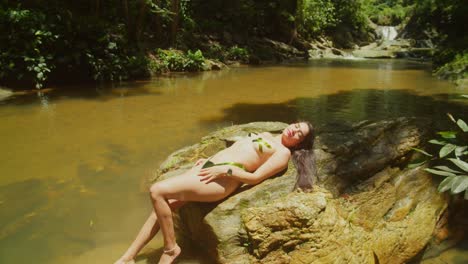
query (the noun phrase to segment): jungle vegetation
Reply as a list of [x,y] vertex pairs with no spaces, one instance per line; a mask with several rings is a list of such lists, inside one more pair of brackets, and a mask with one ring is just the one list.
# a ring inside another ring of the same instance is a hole
[[321,37],[331,38],[337,45],[346,46],[351,43],[361,44],[371,40],[371,23],[382,25],[411,25],[414,35],[427,30],[435,40],[439,49],[434,60],[438,67],[451,67],[447,62],[456,61],[459,69],[466,70],[467,46],[466,21],[464,17],[468,12],[466,3],[462,0],[258,0],[217,1],[213,0],[90,0],[86,1],[32,0],[15,1],[9,0],[0,0],[0,81],[0,85],[41,88],[49,82],[59,83],[66,81],[119,80],[145,77],[166,71],[195,71],[203,69],[203,61],[207,58],[223,61],[234,60],[249,62],[249,56],[256,52],[252,47],[253,39],[266,38],[286,43],[301,48],[303,43]]

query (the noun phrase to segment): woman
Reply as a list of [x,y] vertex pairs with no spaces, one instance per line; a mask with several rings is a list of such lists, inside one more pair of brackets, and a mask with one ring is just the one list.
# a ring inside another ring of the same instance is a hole
[[133,243],[116,264],[134,263],[134,258],[137,254],[153,237],[161,229],[164,239],[164,250],[159,262],[161,264],[172,263],[181,252],[181,248],[176,244],[172,216],[172,211],[189,201],[208,202],[213,202],[221,200],[233,192],[242,184],[255,185],[285,169],[291,156],[298,172],[298,178],[295,188],[307,189],[312,187],[315,167],[312,148],[314,139],[314,131],[312,125],[308,122],[300,122],[289,125],[279,136],[274,136],[268,133],[250,135],[236,142],[231,146],[219,152],[207,160],[200,160],[188,171],[180,175],[153,184],[150,189],[151,198],[154,210],[145,223]]

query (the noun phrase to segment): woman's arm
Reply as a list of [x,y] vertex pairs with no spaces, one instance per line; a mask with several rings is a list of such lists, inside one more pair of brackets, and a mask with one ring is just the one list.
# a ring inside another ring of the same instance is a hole
[[[278,150],[263,164],[253,173],[248,172],[238,167],[229,165],[217,166],[212,167],[201,170],[198,175],[201,176],[201,181],[205,181],[208,183],[218,178],[222,177],[230,177],[243,183],[251,185],[255,185],[272,176],[286,168],[291,154],[288,150]],[[232,171],[232,175],[227,176],[227,173],[230,168]]]

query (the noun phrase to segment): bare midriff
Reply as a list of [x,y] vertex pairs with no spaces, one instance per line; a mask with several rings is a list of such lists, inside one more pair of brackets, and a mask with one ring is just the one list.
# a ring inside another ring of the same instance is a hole
[[[216,154],[210,159],[213,163],[234,162],[240,163],[244,165],[245,169],[250,172],[253,172],[259,167],[276,151],[277,147],[274,143],[271,134],[267,133],[263,133],[261,134],[243,138],[237,141],[231,146],[221,151]],[[252,140],[260,138],[267,142],[269,147],[264,148],[259,147],[259,143]]]

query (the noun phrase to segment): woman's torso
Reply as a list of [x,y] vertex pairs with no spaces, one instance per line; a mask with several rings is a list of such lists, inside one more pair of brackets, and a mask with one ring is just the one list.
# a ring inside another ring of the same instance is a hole
[[278,143],[270,133],[262,133],[260,134],[252,134],[237,141],[231,146],[215,154],[210,160],[214,163],[231,162],[235,162],[243,164],[246,170],[252,172],[254,171],[264,163],[280,148],[284,148],[284,146]]

